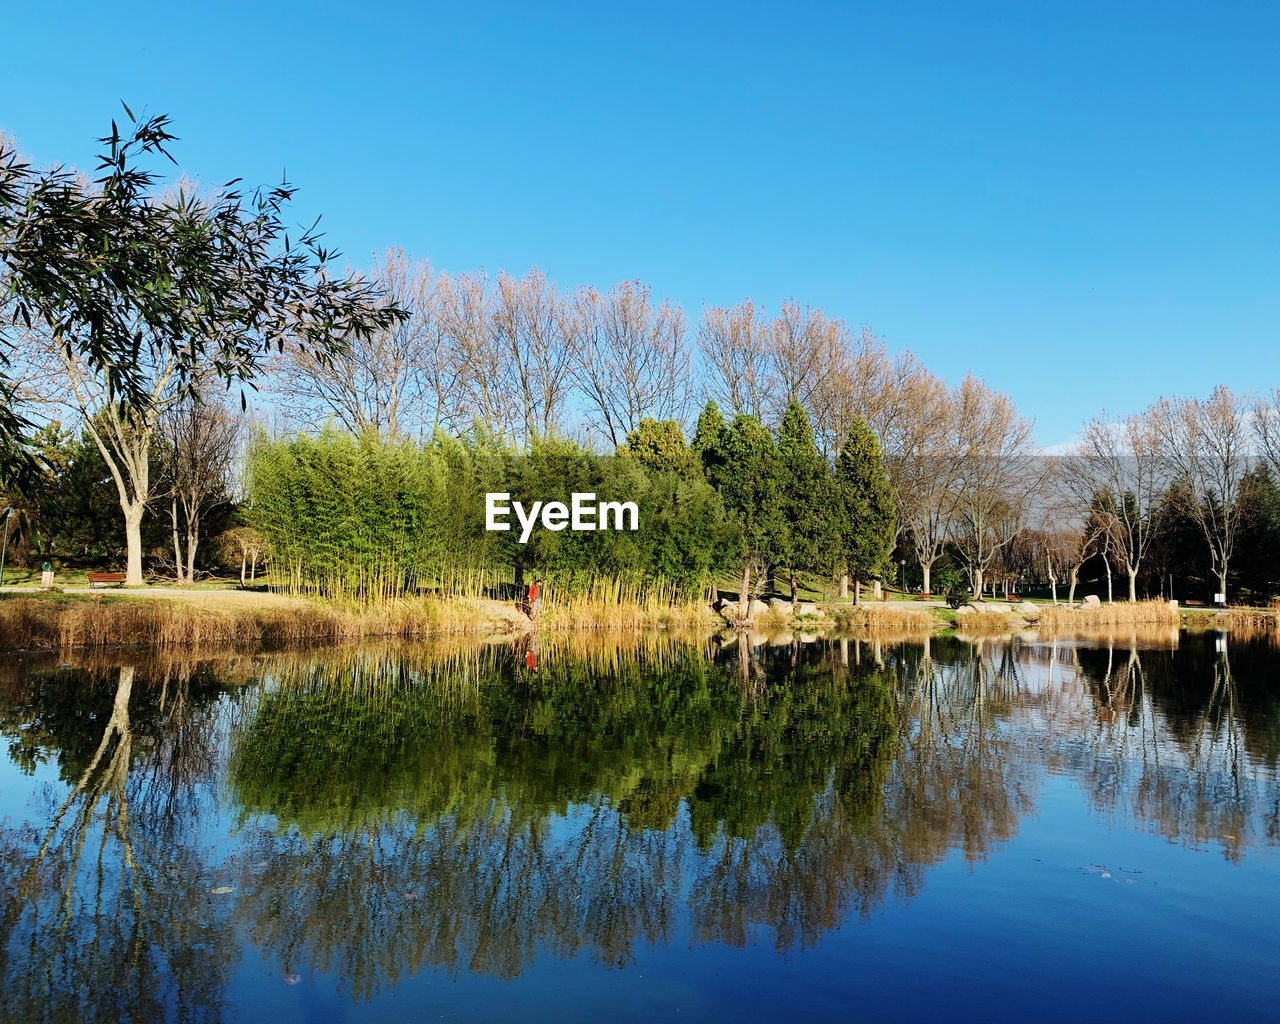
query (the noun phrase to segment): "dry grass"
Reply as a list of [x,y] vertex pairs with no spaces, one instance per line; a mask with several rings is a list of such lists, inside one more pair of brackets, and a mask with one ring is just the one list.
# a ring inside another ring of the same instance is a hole
[[1048,605],[1042,606],[1037,624],[1041,630],[1072,630],[1084,628],[1127,626],[1171,626],[1176,628],[1179,623],[1179,611],[1161,599],[1130,603],[1103,604],[1097,607],[1072,609],[1064,605]]
[[956,627],[967,632],[992,634],[993,633],[1007,634],[1025,627],[1025,621],[1020,617],[1013,614],[979,610],[963,616],[956,616]]
[[721,619],[701,600],[688,600],[660,589],[652,589],[642,594],[609,581],[598,581],[588,592],[565,597],[550,595],[544,600],[540,627],[546,631],[583,631],[628,632],[659,628],[681,631],[697,631],[715,626]]
[[[181,596],[169,601],[154,594],[137,601],[134,596],[79,600],[16,598],[0,601],[0,651],[138,646],[155,648],[228,645],[271,646],[318,642],[348,644],[381,637],[411,640],[450,636],[519,636],[530,632],[534,625],[513,603],[477,598],[416,598],[365,606],[317,602],[260,593],[229,600]],[[591,593],[558,601],[545,602],[541,623],[542,632],[637,632],[658,628],[680,633],[703,632],[716,621],[712,612],[700,602],[671,603],[658,594],[633,602],[607,593]]]
[[931,631],[937,627],[938,621],[928,610],[865,603],[860,605],[839,606],[829,609],[829,615],[839,629],[846,631],[860,629],[914,633]]
[[165,647],[249,644],[256,646],[318,641],[349,643],[373,637],[422,638],[439,635],[478,635],[527,630],[528,622],[508,605],[477,599],[440,600],[416,599],[366,609],[292,601],[286,604],[260,603],[237,607],[196,602],[151,600],[57,601],[20,598],[0,602],[0,650],[21,650],[127,646]]

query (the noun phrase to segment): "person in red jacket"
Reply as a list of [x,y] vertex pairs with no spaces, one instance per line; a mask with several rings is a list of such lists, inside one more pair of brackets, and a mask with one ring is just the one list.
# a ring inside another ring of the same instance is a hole
[[539,620],[541,612],[541,599],[543,580],[538,577],[530,587],[528,593],[528,606],[530,618],[535,622]]

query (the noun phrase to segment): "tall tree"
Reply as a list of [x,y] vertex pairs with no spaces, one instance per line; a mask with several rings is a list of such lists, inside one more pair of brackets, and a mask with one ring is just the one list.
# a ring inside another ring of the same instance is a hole
[[1019,414],[1011,399],[989,388],[984,382],[970,375],[961,384],[956,395],[956,426],[961,455],[958,467],[957,546],[968,570],[975,595],[982,595],[985,571],[1006,544],[1010,543],[1022,526],[1043,483],[1042,467],[1032,452],[1033,424]]
[[1153,538],[1160,531],[1163,499],[1169,483],[1167,461],[1162,457],[1158,431],[1151,414],[1131,416],[1121,421],[1112,420],[1104,413],[1089,422],[1065,465],[1064,483],[1068,493],[1074,495],[1077,513],[1098,505],[1099,495],[1106,495],[1108,513],[1105,526],[1110,536],[1108,547],[1128,574],[1128,601],[1136,602],[1138,574]]
[[808,417],[799,402],[793,398],[788,405],[779,429],[778,444],[780,475],[779,499],[785,525],[785,546],[782,557],[790,571],[789,579],[792,602],[798,598],[800,572],[818,570],[830,538],[832,496],[826,464],[817,448]]
[[1227,597],[1228,572],[1237,541],[1248,515],[1248,494],[1243,483],[1254,462],[1251,437],[1241,398],[1220,384],[1207,399],[1179,398],[1159,401],[1150,412],[1170,474],[1184,485],[1176,493],[1186,496],[1184,512],[1199,526],[1207,546],[1219,593]]
[[352,432],[374,431],[390,437],[429,436],[437,424],[450,423],[456,407],[461,370],[455,349],[446,343],[439,290],[440,279],[427,261],[411,259],[402,249],[391,248],[375,258],[369,272],[372,282],[405,309],[406,317],[353,340],[339,353],[318,352],[291,339],[273,366],[272,385],[300,422],[318,426],[331,416]]
[[920,367],[906,382],[901,392],[905,413],[896,419],[891,447],[885,452],[886,467],[893,486],[898,512],[898,528],[909,540],[921,569],[923,593],[933,592],[932,573],[954,531],[960,494],[958,483],[963,453],[960,448],[956,406],[944,382]]
[[[64,166],[36,173],[10,150],[0,152],[0,276],[6,279],[10,296],[0,358],[12,352],[17,335],[30,355],[41,340],[63,372],[65,401],[79,409],[115,480],[126,525],[128,585],[142,584],[141,517],[152,490],[146,456],[162,403],[198,389],[211,376],[229,383],[253,379],[267,354],[293,339],[322,353],[341,351],[351,337],[363,337],[405,315],[396,305],[384,305],[376,288],[361,278],[332,276],[326,269],[337,255],[322,246],[316,228],[286,240],[283,213],[295,190],[289,184],[245,194],[232,183],[208,196],[181,187],[164,190],[157,174],[138,166],[139,157],[164,155],[174,138],[163,115],[139,124],[126,136],[113,124],[93,183]],[[0,418],[0,442],[20,445],[21,426],[7,408]]]
[[739,413],[724,432],[721,451],[717,455],[718,467],[713,482],[720,494],[728,516],[739,528],[743,541],[742,578],[740,600],[744,602],[750,598],[752,571],[756,570],[761,581],[785,543],[786,527],[780,500],[781,472],[777,448],[771,433],[752,416]]
[[764,311],[748,299],[731,308],[710,306],[704,309],[698,332],[698,346],[708,370],[708,385],[711,397],[734,413],[750,415],[763,424],[775,412],[777,381],[773,359],[769,322]]
[[521,279],[505,273],[499,274],[491,314],[491,326],[496,338],[493,348],[502,355],[501,363],[477,366],[474,372],[503,374],[510,378],[518,403],[517,410],[522,426],[521,438],[526,445],[550,435],[558,428],[573,382],[573,373],[581,340],[580,325],[552,282],[535,267]]
[[687,341],[687,324],[684,312],[666,300],[655,304],[649,286],[638,281],[621,283],[603,295],[591,288],[580,289],[572,301],[572,313],[577,318],[581,344],[576,350],[575,377],[590,406],[592,427],[615,447],[645,418],[682,420],[687,410],[690,381],[690,362]]
[[864,420],[854,419],[836,461],[834,478],[836,501],[840,524],[837,568],[841,576],[841,596],[847,596],[847,581],[850,576],[860,585],[864,582],[881,577],[887,566],[896,533],[896,510],[894,497],[877,437]]
[[164,476],[168,485],[172,534],[178,583],[193,583],[198,549],[206,516],[214,509],[231,501],[231,472],[239,434],[239,421],[210,392],[186,397],[167,409],[160,422],[160,432],[164,445]]

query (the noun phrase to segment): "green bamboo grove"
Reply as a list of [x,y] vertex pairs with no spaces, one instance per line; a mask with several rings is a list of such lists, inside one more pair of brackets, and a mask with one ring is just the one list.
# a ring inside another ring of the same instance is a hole
[[[255,437],[249,455],[249,522],[270,541],[277,578],[290,592],[373,600],[424,592],[457,595],[484,593],[523,577],[526,570],[553,580],[561,593],[581,592],[603,577],[619,583],[638,596],[653,587],[694,597],[733,560],[740,545],[718,494],[699,476],[652,468],[630,455],[601,456],[559,438],[536,443],[522,455],[475,437],[460,440],[440,435],[425,443],[387,441],[372,434],[360,436],[328,431],[284,441]],[[636,501],[639,530],[585,532],[536,530],[525,544],[518,543],[519,529],[494,533],[485,529],[485,493],[506,491],[514,501],[568,501],[572,492],[595,492],[599,501]]]

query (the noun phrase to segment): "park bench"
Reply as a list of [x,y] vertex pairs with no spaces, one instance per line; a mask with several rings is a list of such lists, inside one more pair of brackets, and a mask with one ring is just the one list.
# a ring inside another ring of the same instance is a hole
[[119,572],[90,572],[88,575],[88,581],[90,588],[99,585],[122,585],[124,581],[124,574]]

